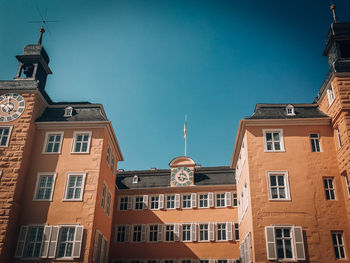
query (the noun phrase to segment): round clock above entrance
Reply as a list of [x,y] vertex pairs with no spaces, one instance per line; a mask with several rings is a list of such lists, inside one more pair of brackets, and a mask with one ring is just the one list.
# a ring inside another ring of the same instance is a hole
[[193,186],[194,184],[194,169],[196,164],[195,163],[191,158],[184,156],[179,157],[175,158],[170,162],[169,166],[171,167],[171,177],[170,186],[172,187]]

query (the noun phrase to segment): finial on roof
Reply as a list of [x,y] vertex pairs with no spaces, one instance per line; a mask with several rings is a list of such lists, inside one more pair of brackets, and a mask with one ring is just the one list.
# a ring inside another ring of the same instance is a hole
[[335,11],[336,7],[333,1],[330,6],[330,10],[331,10],[333,15],[334,23],[337,23],[338,21]]
[[40,28],[40,36],[38,40],[38,44],[41,45],[42,45],[42,38],[43,34],[45,31],[45,29],[44,28]]

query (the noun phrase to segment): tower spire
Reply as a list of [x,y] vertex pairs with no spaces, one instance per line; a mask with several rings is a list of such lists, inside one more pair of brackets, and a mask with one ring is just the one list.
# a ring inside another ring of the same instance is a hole
[[40,37],[39,35],[38,43],[36,44],[42,45],[42,38],[43,34],[45,31],[46,30],[42,27],[41,29],[40,27]]
[[339,22],[336,15],[335,11],[336,7],[333,1],[332,2],[330,6],[330,11],[331,9],[332,13],[334,21],[334,23],[335,23]]

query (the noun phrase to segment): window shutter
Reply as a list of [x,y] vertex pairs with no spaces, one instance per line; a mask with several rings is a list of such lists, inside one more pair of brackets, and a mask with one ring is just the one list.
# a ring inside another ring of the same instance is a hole
[[80,258],[81,249],[82,245],[83,234],[84,228],[83,226],[78,225],[75,229],[75,236],[73,246],[73,250],[72,257],[75,258]]
[[193,223],[191,225],[191,238],[192,242],[196,241],[197,239],[197,232],[196,225],[197,224]]
[[196,208],[197,204],[197,199],[196,201],[197,197],[196,193],[191,193],[191,208]]
[[43,258],[47,258],[48,254],[49,245],[50,243],[51,233],[52,227],[50,226],[45,225],[44,230],[42,242],[42,246],[41,253],[40,257]]
[[97,261],[98,251],[98,241],[99,233],[96,229],[95,234],[94,244],[93,255],[93,261],[97,262],[95,261]]
[[[162,241],[163,235],[163,226],[162,224],[158,224],[158,229],[157,236],[158,242],[162,242],[163,240]],[[164,198],[164,195],[163,196]]]
[[125,228],[125,242],[129,242],[130,238],[130,225],[126,225]]
[[174,239],[175,241],[179,241],[179,224],[174,224]]
[[131,210],[132,208],[132,196],[128,196],[127,199],[128,197],[127,202],[127,210]]
[[57,242],[58,242],[59,232],[59,227],[57,226],[52,226],[51,234],[51,238],[48,253],[48,258],[55,258],[56,254]]
[[244,243],[240,244],[239,249],[239,256],[242,263],[245,263],[244,253],[243,244]]
[[142,225],[141,226],[141,242],[146,242],[146,225],[144,224]]
[[208,194],[209,202],[209,207],[214,207],[214,197],[213,192],[209,192]]
[[252,262],[251,247],[251,233],[249,232],[246,238],[246,242],[247,258],[247,262],[250,263]]
[[234,263],[234,260],[232,259],[228,259],[228,261],[226,262],[230,263]]
[[299,260],[305,260],[305,254],[304,247],[303,236],[302,227],[296,226],[294,228],[294,238],[296,254],[296,259]]
[[26,238],[28,230],[28,226],[24,225],[22,225],[20,229],[19,237],[18,239],[17,246],[15,254],[15,257],[22,257],[24,251]]
[[175,194],[175,208],[180,208],[180,194]]
[[159,209],[164,209],[164,194],[160,194],[159,197]]
[[231,205],[231,192],[225,192],[225,203],[226,207],[232,206]]
[[209,237],[210,241],[214,241],[215,240],[214,229],[214,223],[209,223]]
[[232,224],[232,222],[226,222],[226,232],[227,240],[233,240]]
[[267,226],[265,227],[266,237],[267,257],[270,260],[276,260],[277,258],[276,253],[275,240],[274,227],[272,226]]
[[143,198],[143,208],[146,209],[148,208],[148,195],[144,195]]
[[215,263],[215,259],[211,259],[210,258],[209,263]]

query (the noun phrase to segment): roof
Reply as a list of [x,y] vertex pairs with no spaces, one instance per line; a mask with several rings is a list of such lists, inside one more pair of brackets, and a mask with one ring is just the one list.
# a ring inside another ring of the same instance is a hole
[[[256,104],[256,106],[253,115],[244,119],[288,119],[309,118],[329,118],[329,116],[324,113],[318,108],[317,104]],[[286,108],[289,105],[294,106],[294,111],[295,115],[287,115]]]
[[[62,122],[85,121],[107,121],[107,118],[102,110],[100,105],[96,104],[83,105],[65,104],[67,105],[61,104],[55,104],[55,107],[47,107],[43,113],[36,121],[39,122],[58,122],[62,121]],[[73,108],[72,117],[64,117],[64,113],[67,106],[72,106]]]
[[[116,182],[118,189],[125,189],[156,188],[169,187],[170,185],[171,169],[156,169],[154,170],[138,170],[134,171],[118,172]],[[236,184],[235,177],[235,170],[227,166],[221,166],[217,167],[207,167],[195,168],[194,175],[194,185],[197,186],[224,185],[232,185]],[[138,183],[133,184],[133,178],[136,174],[138,177]]]

